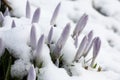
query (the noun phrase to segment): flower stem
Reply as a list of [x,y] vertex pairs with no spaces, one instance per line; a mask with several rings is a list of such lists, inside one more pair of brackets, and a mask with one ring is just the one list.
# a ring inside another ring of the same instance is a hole
[[5,80],[9,80],[9,75],[12,62],[12,57],[10,55],[9,60],[9,62],[7,70],[5,77]]

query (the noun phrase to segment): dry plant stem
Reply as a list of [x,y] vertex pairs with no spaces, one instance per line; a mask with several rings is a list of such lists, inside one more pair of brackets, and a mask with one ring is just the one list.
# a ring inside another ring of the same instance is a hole
[[9,3],[5,0],[2,0],[2,2],[10,9],[8,10],[12,10],[11,6],[7,4]]
[[8,80],[9,79],[9,75],[11,66],[12,61],[12,57],[10,57],[9,60],[9,64],[7,70],[5,77],[5,80]]

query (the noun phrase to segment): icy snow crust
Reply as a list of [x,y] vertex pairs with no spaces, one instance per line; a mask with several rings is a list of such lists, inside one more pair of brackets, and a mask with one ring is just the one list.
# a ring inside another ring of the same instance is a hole
[[[39,38],[43,33],[45,36],[45,42],[48,42],[46,41],[50,27],[51,29],[50,21],[53,11],[57,4],[61,1],[61,7],[59,15],[56,22],[58,28],[54,28],[53,38],[52,40],[56,43],[66,23],[70,22],[71,24],[71,32],[72,34],[75,25],[78,20],[82,15],[84,13],[88,14],[89,15],[89,19],[85,29],[84,29],[82,33],[79,37],[78,41],[80,42],[84,35],[88,33],[91,30],[93,30],[95,36],[100,36],[102,43],[101,49],[99,55],[96,60],[97,63],[102,67],[102,71],[101,72],[97,72],[93,70],[86,70],[82,67],[81,63],[77,63],[73,64],[76,66],[68,66],[67,69],[70,69],[73,76],[69,76],[64,68],[59,68],[55,66],[52,62],[50,57],[50,53],[49,49],[46,44],[44,44],[41,56],[39,56],[41,60],[44,60],[44,66],[38,70],[41,72],[38,75],[38,80],[120,80],[120,57],[119,59],[120,53],[120,47],[119,43],[120,39],[120,27],[119,29],[120,23],[119,24],[120,18],[120,10],[119,12],[120,1],[116,0],[77,0],[73,1],[69,0],[53,0],[49,1],[45,0],[29,0],[29,1],[31,5],[31,16],[35,10],[36,8],[40,7],[41,9],[41,13],[39,23],[34,23],[32,24],[31,22],[32,15],[30,18],[30,19],[25,18],[25,13],[26,1],[28,0],[8,0],[9,4],[13,8],[12,15],[16,16],[21,18],[13,18],[7,15],[4,19],[3,25],[0,29],[0,36],[3,40],[5,44],[5,47],[11,52],[14,57],[18,58],[18,59],[12,67],[12,68],[11,72],[12,76],[19,76],[21,77],[28,73],[24,72],[19,71],[19,70],[29,70],[30,66],[30,59],[32,59],[34,55],[31,51],[30,42],[30,31],[33,24],[34,26],[35,25],[37,36],[37,42]],[[71,37],[69,37],[63,49],[62,48],[62,52],[64,55],[64,59],[65,63],[69,65],[73,60],[76,52],[78,50],[74,47],[74,43]],[[16,28],[11,28],[12,19],[13,20],[14,20],[16,24]],[[88,60],[91,56],[92,52],[88,55]],[[19,65],[23,65],[20,69]],[[99,12],[96,10],[100,9]]]

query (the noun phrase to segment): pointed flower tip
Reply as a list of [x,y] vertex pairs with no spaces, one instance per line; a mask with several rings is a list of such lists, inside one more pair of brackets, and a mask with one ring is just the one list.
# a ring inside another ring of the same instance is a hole
[[40,8],[37,8],[34,13],[33,15],[32,22],[32,23],[36,23],[39,22],[40,14]]
[[79,36],[79,35],[82,31],[84,28],[86,24],[88,19],[88,15],[87,15],[84,13],[80,19],[79,19],[73,32],[72,38],[73,37],[74,39],[75,36]]
[[87,26],[86,25],[88,21],[88,15],[86,13],[83,17],[83,26]]
[[30,44],[33,50],[36,49],[36,29],[34,25],[33,24],[31,28],[30,39]]
[[85,12],[80,19],[78,23],[79,26],[81,24],[84,28],[87,23],[88,19],[88,16]]
[[100,49],[101,43],[101,41],[99,37],[97,37],[94,39],[93,48],[93,56],[94,58],[97,57],[98,54]]
[[53,13],[50,23],[52,25],[54,25],[56,21],[58,14],[60,10],[61,4],[61,2],[59,2],[59,3],[56,7]]
[[56,58],[60,57],[62,48],[63,48],[69,36],[70,30],[70,24],[69,23],[67,24],[66,25],[61,35],[56,44],[56,46],[53,52]]
[[27,0],[26,5],[26,18],[30,18],[31,14],[30,4],[28,0]]
[[86,17],[88,17],[88,15],[86,13],[82,14]]
[[9,9],[7,7],[4,13],[4,16],[9,16],[10,14]]
[[14,28],[16,27],[15,21],[13,19],[11,27]]
[[93,30],[91,30],[88,35],[93,35]]
[[32,65],[29,70],[27,80],[36,80],[36,73],[33,65]]
[[60,38],[63,43],[62,44],[63,46],[66,41],[69,35],[71,26],[70,27],[70,23],[66,24],[66,25],[62,33]]
[[69,34],[71,26],[70,23],[67,23],[63,31],[64,34],[66,32],[66,30]]
[[88,41],[92,41],[91,40],[93,37],[93,31],[92,30],[88,33],[87,38],[88,36]]

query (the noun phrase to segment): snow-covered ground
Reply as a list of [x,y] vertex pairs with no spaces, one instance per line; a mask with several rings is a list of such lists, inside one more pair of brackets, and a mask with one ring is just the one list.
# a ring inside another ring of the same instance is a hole
[[[56,19],[57,28],[54,28],[53,36],[53,41],[57,41],[60,36],[61,32],[64,28],[67,23],[70,23],[71,27],[71,29],[70,33],[71,35],[74,29],[74,28],[78,21],[81,16],[85,13],[89,16],[88,22],[85,28],[78,38],[78,43],[80,44],[82,37],[87,34],[92,30],[93,30],[94,37],[99,36],[101,40],[101,48],[97,58],[96,59],[97,64],[102,67],[102,71],[98,72],[95,70],[91,69],[87,70],[80,66],[82,65],[78,63],[73,64],[76,66],[69,66],[66,68],[71,70],[72,76],[69,76],[63,68],[59,68],[54,65],[53,64],[49,55],[50,50],[48,48],[44,43],[42,53],[43,54],[39,55],[41,61],[44,60],[44,67],[39,69],[40,73],[38,75],[38,79],[41,80],[120,80],[120,28],[120,1],[118,0],[49,0],[51,1],[45,0],[28,0],[30,3],[31,11],[31,15],[30,19],[25,19],[26,13],[25,15],[26,4],[27,0],[8,0],[9,5],[13,8],[13,11],[11,11],[12,16],[20,17],[19,19],[15,18],[12,18],[8,16],[4,18],[4,21],[3,26],[0,30],[0,38],[2,38],[5,43],[5,46],[13,53],[15,53],[12,55],[26,61],[22,63],[28,62],[27,71],[30,65],[29,61],[32,57],[33,55],[29,46],[30,44],[30,38],[29,40],[30,31],[32,24],[31,25],[32,16],[36,8],[40,8],[40,18],[38,22],[39,23],[32,23],[35,25],[36,29],[37,36],[37,40],[39,39],[40,35],[44,34],[45,38],[46,39],[48,35],[49,31],[51,27],[50,22],[53,12],[58,3],[61,2],[61,6],[59,14],[57,20]],[[62,51],[63,54],[65,54],[64,59],[68,64],[75,55],[75,54],[77,50],[74,46],[73,43],[74,43],[71,38],[68,38],[68,41],[64,47]],[[16,24],[15,28],[11,29],[11,24],[13,19],[14,20]],[[87,57],[87,59],[91,58],[92,54],[92,50],[91,50]],[[16,61],[16,65],[23,62],[18,61]],[[15,74],[14,69],[15,65],[13,65],[13,75]],[[25,74],[27,74],[26,72],[22,72]],[[47,42],[46,40],[44,41]]]

